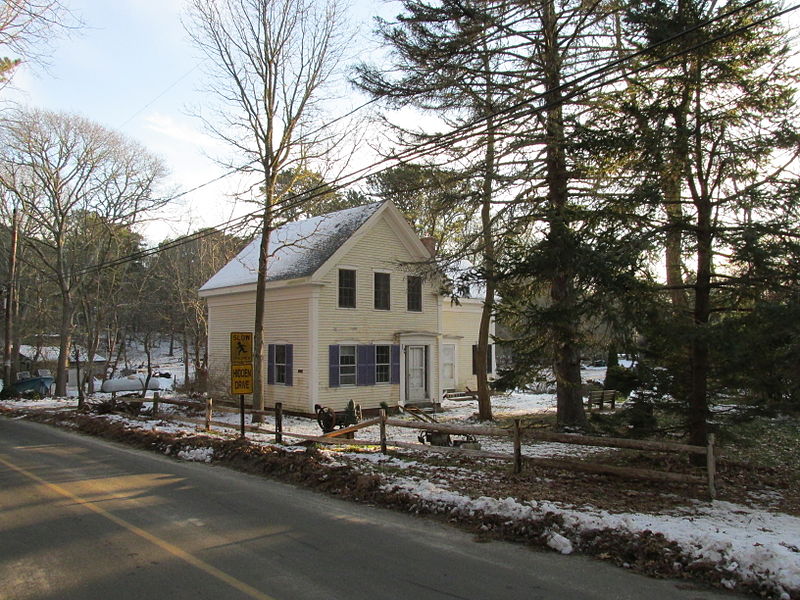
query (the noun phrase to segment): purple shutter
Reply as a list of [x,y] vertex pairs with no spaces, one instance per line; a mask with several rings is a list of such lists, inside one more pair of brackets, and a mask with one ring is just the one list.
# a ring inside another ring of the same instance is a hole
[[472,374],[477,374],[476,361],[476,359],[477,345],[472,345]]
[[285,347],[285,355],[286,367],[285,386],[293,386],[293,345],[288,343]]
[[391,345],[391,353],[390,384],[400,384],[400,345]]
[[275,385],[275,344],[268,344],[267,353],[267,385]]
[[340,383],[339,374],[339,345],[329,345],[329,387],[339,387]]
[[366,386],[375,385],[375,351],[373,345],[357,345],[357,385],[362,386]]
[[492,354],[493,356],[493,344],[488,344],[487,349],[487,373],[492,373],[493,371],[492,367],[493,365]]

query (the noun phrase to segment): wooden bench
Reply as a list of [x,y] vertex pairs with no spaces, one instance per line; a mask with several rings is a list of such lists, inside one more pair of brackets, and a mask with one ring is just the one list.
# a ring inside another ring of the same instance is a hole
[[586,406],[591,413],[596,405],[600,410],[603,410],[606,403],[610,405],[610,410],[615,410],[617,391],[615,390],[593,390],[588,392],[588,396],[586,399]]

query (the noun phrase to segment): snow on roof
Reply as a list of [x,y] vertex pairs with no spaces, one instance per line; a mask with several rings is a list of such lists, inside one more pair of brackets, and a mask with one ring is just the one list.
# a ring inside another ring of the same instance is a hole
[[469,260],[461,259],[451,264],[445,268],[445,272],[456,291],[456,295],[461,298],[484,300],[486,291],[485,282],[481,280],[478,270]]
[[[269,242],[268,281],[292,279],[311,275],[378,210],[382,203],[378,202],[286,224],[272,231]],[[199,290],[204,291],[253,283],[257,282],[257,273],[260,239],[256,238],[249,244],[232,260],[206,282]]]
[[[36,360],[44,362],[54,362],[58,360],[60,354],[60,350],[58,346],[43,346],[39,348],[37,353],[37,347],[29,345],[19,345],[19,354],[30,360]],[[86,361],[87,355],[87,350],[79,346],[79,357],[81,361]],[[106,362],[105,358],[97,354],[95,354],[92,362]],[[74,360],[74,346],[70,352],[69,361]]]

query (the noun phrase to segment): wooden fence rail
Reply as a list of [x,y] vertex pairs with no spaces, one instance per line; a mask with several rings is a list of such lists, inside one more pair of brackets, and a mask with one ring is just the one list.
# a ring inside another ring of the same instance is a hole
[[[385,455],[390,447],[451,454],[457,453],[479,457],[512,461],[514,473],[520,473],[526,464],[550,468],[641,479],[698,484],[706,483],[712,499],[716,497],[716,456],[713,433],[708,436],[708,443],[705,447],[677,443],[556,433],[522,428],[520,419],[514,419],[510,428],[483,426],[468,426],[403,420],[388,418],[386,411],[381,409],[380,416],[324,435],[311,435],[284,431],[282,425],[282,407],[278,402],[274,409],[259,410],[246,410],[245,413],[261,416],[275,415],[276,429],[268,429],[254,425],[244,426],[247,430],[275,436],[276,443],[282,443],[283,437],[330,445],[378,446]],[[597,464],[576,460],[527,457],[522,454],[522,440],[545,441],[599,447],[630,449],[658,452],[706,455],[706,478],[691,474]],[[457,435],[512,438],[513,452],[509,454],[454,447],[445,447],[388,440],[386,427],[406,428]],[[214,406],[210,397],[201,402],[154,398],[154,412],[158,403],[192,407],[206,412],[204,420],[181,416],[181,420],[204,425],[208,431],[212,425],[223,428],[237,429],[237,424],[213,420],[213,410],[230,413],[239,413],[240,409],[220,405]],[[344,439],[346,435],[375,425],[379,426],[379,441]]]

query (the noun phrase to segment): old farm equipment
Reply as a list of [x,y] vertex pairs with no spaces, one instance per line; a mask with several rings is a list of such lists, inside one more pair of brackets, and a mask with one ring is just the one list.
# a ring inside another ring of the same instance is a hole
[[[456,439],[451,438],[450,434],[438,431],[430,431],[426,430],[421,432],[418,436],[419,443],[425,444],[425,443],[436,446],[444,446],[461,447],[471,449],[480,449],[480,444],[473,435],[466,434]],[[406,406],[397,407],[403,412],[422,422],[429,423],[439,423],[434,417],[416,407]]]
[[350,399],[345,410],[338,413],[332,408],[319,405],[315,405],[315,410],[317,421],[324,434],[332,432],[337,428],[345,428],[359,423],[362,419],[362,412],[360,404],[356,404]]

